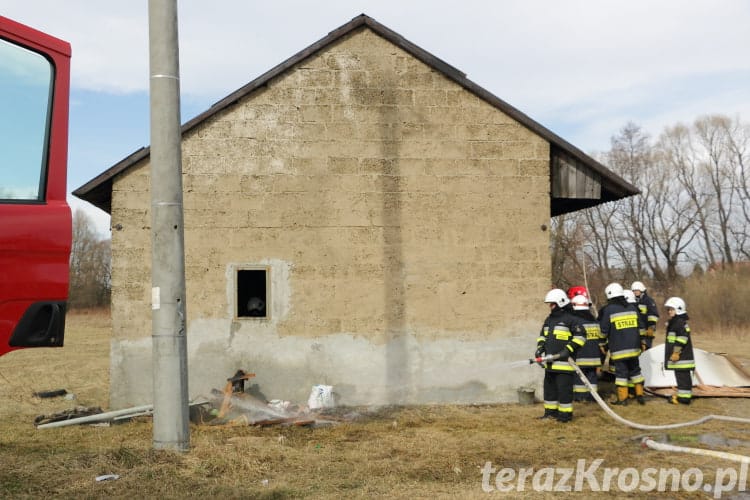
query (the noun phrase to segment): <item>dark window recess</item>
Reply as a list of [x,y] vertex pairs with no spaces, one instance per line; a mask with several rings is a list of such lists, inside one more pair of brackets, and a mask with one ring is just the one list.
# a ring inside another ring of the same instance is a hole
[[266,286],[267,272],[264,268],[260,270],[238,270],[237,275],[237,317],[267,317],[267,288]]

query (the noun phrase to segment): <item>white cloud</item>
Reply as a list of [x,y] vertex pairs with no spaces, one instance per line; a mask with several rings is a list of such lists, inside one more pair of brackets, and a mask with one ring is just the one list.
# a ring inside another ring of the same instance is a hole
[[[584,150],[606,147],[601,129],[632,113],[631,120],[655,126],[654,135],[674,117],[684,116],[686,110],[697,113],[718,112],[748,116],[746,103],[732,100],[747,97],[736,89],[750,87],[750,61],[745,52],[750,43],[750,3],[743,0],[617,0],[601,2],[587,0],[423,1],[382,0],[374,3],[361,0],[308,1],[184,0],[178,2],[182,98],[213,103],[363,12],[461,70],[475,82],[550,128],[558,126],[558,120],[579,122],[581,129],[598,130],[593,134],[566,138]],[[114,94],[148,90],[148,2],[102,2],[91,0],[5,0],[3,14],[68,40],[73,44],[73,86]],[[737,84],[720,92],[710,88],[689,95],[689,100],[675,99],[665,82],[687,81],[710,74],[736,75]],[[650,109],[648,102],[670,103],[671,109]]]
[[[717,112],[750,120],[750,59],[745,52],[750,45],[750,3],[745,0],[609,0],[461,0],[379,0],[328,0],[323,2],[279,0],[264,2],[241,0],[179,0],[178,5],[182,101],[213,103],[311,44],[362,12],[467,74],[469,78],[588,153],[607,150],[610,138],[630,120],[640,125],[656,139],[666,126],[691,122],[700,115]],[[148,2],[144,0],[122,2],[87,0],[4,0],[1,14],[71,42],[73,48],[72,81],[74,88],[102,93],[93,106],[108,106],[106,95],[148,91]],[[77,186],[108,168],[123,151],[133,151],[144,144],[94,144],[86,137],[71,138],[71,156],[78,160],[70,169]],[[72,209],[84,208],[104,237],[109,233],[109,216],[85,202],[69,196]],[[102,115],[122,126],[144,127],[142,121],[125,119],[114,106]],[[113,132],[128,137],[142,137],[142,130],[129,134],[112,127]],[[79,131],[103,125],[77,123]]]

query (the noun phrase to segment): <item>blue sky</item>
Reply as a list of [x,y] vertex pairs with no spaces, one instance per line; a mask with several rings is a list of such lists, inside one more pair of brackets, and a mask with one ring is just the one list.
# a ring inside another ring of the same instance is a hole
[[[467,74],[467,77],[589,154],[608,150],[610,138],[631,120],[656,137],[667,127],[680,123],[688,124],[702,114],[719,113],[750,120],[750,29],[750,2],[743,0],[608,0],[549,0],[379,1],[345,0],[322,1],[180,0],[178,5],[182,115],[183,122],[363,12]],[[148,61],[148,4],[146,0],[122,2],[91,0],[2,0],[0,14],[69,41],[73,46],[68,188],[72,191],[149,142]],[[108,217],[99,210],[74,200],[73,207],[84,206],[103,232],[108,232]]]

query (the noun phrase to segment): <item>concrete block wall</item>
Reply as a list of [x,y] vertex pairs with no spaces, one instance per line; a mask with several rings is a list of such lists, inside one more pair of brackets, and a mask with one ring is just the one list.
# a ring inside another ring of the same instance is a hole
[[[257,373],[255,382],[269,398],[305,400],[313,383],[333,384],[342,404],[501,401],[513,400],[518,385],[539,382],[536,370],[510,372],[507,363],[533,353],[536,335],[547,311],[541,302],[550,282],[549,236],[541,227],[549,224],[549,144],[508,116],[364,27],[296,66],[234,106],[216,114],[183,137],[183,162],[190,397],[207,393],[240,368]],[[113,232],[113,284],[112,407],[150,403],[150,169],[146,161],[115,179],[112,197],[112,225],[122,224],[122,230]],[[240,266],[268,266],[271,282],[269,319],[235,319],[234,275]]]

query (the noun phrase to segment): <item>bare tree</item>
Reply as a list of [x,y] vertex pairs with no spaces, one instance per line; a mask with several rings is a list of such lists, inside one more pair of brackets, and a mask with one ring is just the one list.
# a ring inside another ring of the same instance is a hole
[[728,160],[729,152],[729,141],[730,119],[724,116],[714,115],[702,117],[696,120],[694,128],[704,154],[702,163],[703,173],[711,190],[708,196],[710,200],[711,213],[714,224],[712,234],[712,238],[722,260],[730,265],[734,262],[733,238],[731,234],[732,218],[732,209],[737,195],[735,183],[736,177],[731,164]]
[[741,123],[739,118],[732,120],[728,118],[717,123],[723,130],[726,140],[726,159],[729,165],[727,170],[733,177],[733,189],[736,195],[732,213],[733,223],[730,230],[735,246],[736,256],[741,257],[746,260],[750,259],[750,233],[748,229],[750,225],[750,139],[750,125]]
[[696,222],[696,211],[692,200],[685,193],[682,185],[673,177],[668,169],[661,166],[652,180],[652,188],[649,198],[649,213],[652,218],[646,233],[648,239],[644,247],[652,266],[653,278],[664,290],[669,289],[680,280],[679,263],[688,263],[687,252],[697,235]]
[[111,240],[103,238],[95,231],[93,222],[83,210],[77,209],[73,216],[73,240],[70,261],[70,294],[69,303],[71,307],[100,307],[109,305],[111,285]]
[[652,187],[651,182],[653,165],[650,138],[640,127],[632,123],[628,123],[620,131],[619,135],[612,137],[610,151],[607,156],[610,167],[624,178],[641,189],[643,195],[627,198],[618,203],[618,207],[614,214],[614,219],[617,230],[617,236],[612,242],[612,246],[619,257],[620,264],[625,275],[631,278],[639,276],[649,271],[654,274],[655,261],[646,250],[650,242],[647,234],[654,217],[649,208],[649,192]]
[[699,245],[692,250],[694,264],[704,262],[707,268],[718,264],[731,266],[738,256],[748,257],[748,224],[750,220],[750,198],[747,185],[747,163],[748,127],[735,120],[719,115],[711,115],[698,118],[692,128],[679,125],[666,129],[658,143],[666,165],[674,173],[692,202],[695,213],[695,221],[699,234]]
[[730,266],[736,261],[750,258],[750,125],[719,115],[702,116],[690,127],[679,125],[666,128],[654,145],[638,125],[628,123],[612,140],[612,147],[600,161],[641,190],[642,194],[559,217],[553,225],[553,270],[556,283],[580,284],[581,275],[587,276],[593,287],[602,287],[608,282],[647,278],[664,293],[674,289],[691,270],[713,269],[718,264]]
[[616,258],[620,272],[618,279],[642,279],[647,275],[662,288],[679,279],[678,267],[694,237],[693,221],[690,198],[685,196],[675,178],[665,166],[659,151],[651,145],[649,136],[637,125],[629,122],[612,141],[612,147],[607,157],[611,169],[640,189],[642,194],[618,201],[611,217],[611,226],[608,230],[611,234],[605,235],[611,251]]
[[700,235],[700,248],[693,252],[693,260],[705,260],[707,264],[715,261],[714,248],[711,242],[708,211],[708,200],[706,196],[708,189],[700,172],[700,167],[697,160],[698,155],[693,144],[692,135],[687,127],[679,124],[673,127],[666,128],[659,139],[659,146],[664,166],[674,174],[691,200],[695,210],[695,223]]
[[[554,246],[569,255],[556,256],[555,272],[574,269],[582,273],[586,264],[585,272],[592,282],[602,287],[608,282],[648,278],[660,288],[665,288],[678,281],[680,264],[686,261],[686,253],[695,238],[695,212],[691,198],[684,193],[681,185],[665,164],[664,157],[650,142],[649,136],[636,125],[629,122],[612,141],[612,147],[606,157],[609,167],[641,190],[641,195],[601,205],[582,211],[580,215],[572,214],[565,216],[572,226],[557,236]],[[560,265],[567,260],[584,263],[573,268]],[[580,261],[573,256],[580,254]]]

